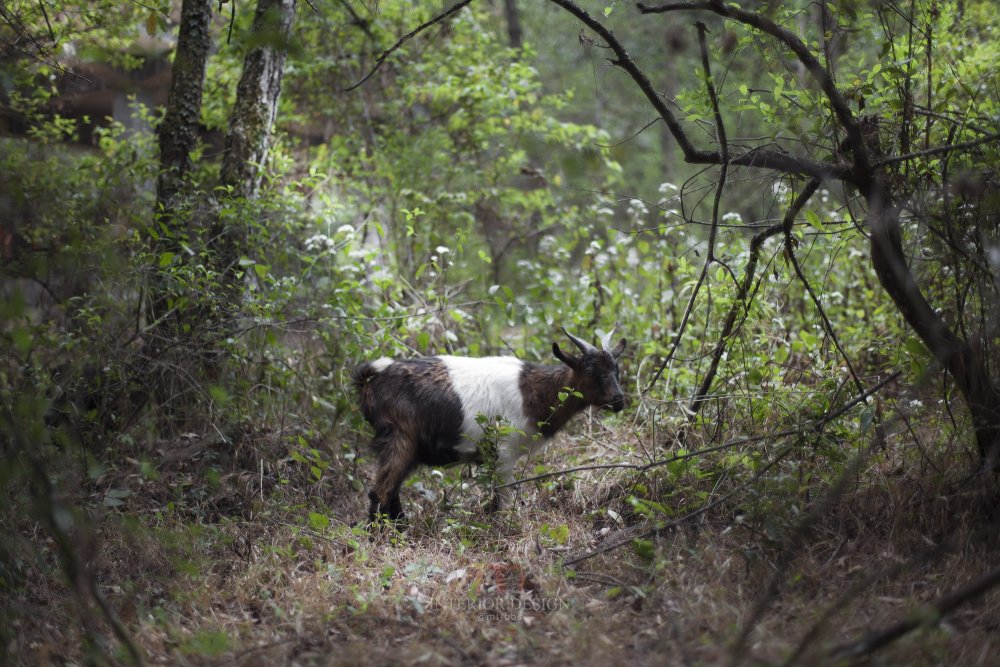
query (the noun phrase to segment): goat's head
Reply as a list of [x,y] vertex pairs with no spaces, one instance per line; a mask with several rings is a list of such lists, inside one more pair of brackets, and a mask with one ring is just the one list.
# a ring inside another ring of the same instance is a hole
[[615,347],[611,347],[613,330],[602,338],[602,350],[570,334],[564,327],[563,331],[580,350],[580,355],[565,354],[557,343],[553,343],[553,354],[573,371],[573,388],[580,392],[587,404],[610,409],[619,413],[624,407],[624,395],[619,383],[619,370],[617,361],[625,349],[626,342],[623,338]]

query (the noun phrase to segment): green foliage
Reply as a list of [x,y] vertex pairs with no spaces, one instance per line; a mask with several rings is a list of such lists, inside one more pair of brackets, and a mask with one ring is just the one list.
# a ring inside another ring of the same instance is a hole
[[[17,136],[0,136],[0,490],[12,509],[0,530],[0,588],[24,596],[33,564],[54,562],[53,552],[25,549],[23,520],[85,532],[88,515],[148,520],[168,570],[198,582],[208,578],[204,544],[220,544],[249,562],[255,545],[220,539],[231,521],[289,516],[297,538],[258,548],[263,558],[292,560],[326,546],[364,563],[371,534],[340,512],[369,485],[366,436],[348,374],[354,363],[384,355],[513,353],[528,361],[547,361],[561,325],[587,339],[616,327],[630,342],[622,368],[630,409],[601,428],[584,419],[568,427],[588,435],[562,453],[571,466],[625,460],[642,470],[611,470],[598,500],[583,499],[583,512],[604,530],[637,522],[663,526],[739,491],[739,521],[773,548],[861,454],[874,472],[929,458],[963,436],[968,425],[920,381],[941,374],[928,351],[907,329],[871,271],[861,200],[827,181],[794,221],[787,247],[780,235],[763,242],[748,298],[739,300],[754,235],[780,220],[802,185],[799,179],[734,168],[724,189],[711,263],[707,267],[707,230],[718,172],[682,163],[673,144],[649,128],[651,110],[576,24],[540,5],[524,6],[529,46],[507,49],[494,8],[478,3],[404,44],[357,90],[343,92],[370,72],[385,49],[437,11],[433,5],[383,0],[375,5],[324,3],[300,12],[263,186],[251,200],[219,185],[218,145],[210,136],[195,150],[178,200],[156,211],[157,137],[106,119],[60,115],[73,79],[61,70],[94,61],[129,73],[159,62],[141,43],[172,29],[173,4],[13,2],[11,11],[44,49],[0,63],[0,95]],[[826,3],[826,33],[809,2],[769,4],[768,17],[800,35],[860,115],[874,156],[919,153],[880,171],[906,217],[901,241],[927,298],[962,337],[992,331],[997,295],[997,144],[944,153],[924,149],[978,140],[996,129],[995,69],[1000,46],[993,3],[919,0],[897,12],[877,3]],[[794,155],[841,163],[849,157],[827,99],[784,49],[761,32],[712,18],[710,51],[724,120],[735,143],[760,142]],[[631,6],[593,5],[673,103],[699,147],[712,148],[715,122],[690,29],[637,18]],[[454,470],[413,483],[444,515],[413,526],[464,549],[494,548],[503,523],[449,494],[470,485]],[[250,35],[251,12],[238,9],[230,43],[219,19],[200,118],[204,129],[225,132]],[[790,260],[793,251],[865,386],[901,367],[916,395],[879,394],[828,423],[821,420],[857,395],[858,388]],[[354,582],[348,612],[363,613],[409,574],[403,566],[376,564],[371,585]],[[513,434],[510,426],[482,414],[480,488],[497,486],[497,444]],[[237,648],[222,631],[202,630],[171,638],[182,655],[219,657]],[[562,551],[577,540],[571,519],[545,516],[530,536],[539,550]],[[557,475],[522,493],[543,501],[533,511],[548,512],[584,485]],[[652,539],[625,543],[655,573],[667,566]],[[721,348],[719,371],[696,418],[690,403]],[[282,616],[264,585],[248,597]],[[74,497],[85,511],[43,504],[49,497]],[[158,111],[135,106],[137,124],[157,125]],[[0,628],[13,628],[20,611],[0,608]],[[0,29],[4,46],[22,37],[6,19]],[[981,336],[985,357],[994,358],[999,339]],[[627,591],[639,603],[643,587],[614,586],[611,597]],[[720,335],[729,312],[738,314],[733,335]],[[224,239],[232,242],[234,266],[223,266]],[[336,579],[341,560],[315,565]],[[410,537],[388,530],[388,543],[400,546]],[[648,386],[669,352],[673,354],[660,380]],[[557,470],[551,459],[534,474]],[[159,600],[147,616],[164,615]]]

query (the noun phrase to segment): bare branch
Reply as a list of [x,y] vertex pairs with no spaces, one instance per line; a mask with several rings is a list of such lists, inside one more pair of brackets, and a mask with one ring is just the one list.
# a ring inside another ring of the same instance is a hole
[[780,224],[771,226],[754,236],[751,241],[749,254],[743,280],[738,293],[728,313],[708,370],[695,397],[689,406],[689,413],[697,414],[709,394],[728,341],[734,330],[737,316],[741,308],[745,312],[748,308],[747,300],[754,277],[761,246],[766,239],[791,228],[797,215],[819,187],[821,181],[813,180],[808,183],[803,190],[793,201]]
[[428,28],[433,26],[446,20],[466,6],[473,0],[461,0],[444,12],[424,23],[402,37],[388,49],[379,56],[373,68],[360,80],[356,83],[345,89],[341,92],[349,92],[354,90],[362,85],[378,71],[386,59],[408,41]]
[[1000,566],[988,572],[969,584],[942,597],[936,602],[908,614],[907,618],[888,627],[870,634],[857,641],[835,648],[831,653],[832,660],[837,661],[869,654],[897,640],[910,632],[923,626],[936,624],[943,616],[964,603],[971,602],[1000,585]]
[[692,144],[676,118],[653,87],[645,73],[636,65],[623,46],[614,35],[611,30],[571,0],[551,0],[556,4],[568,11],[604,40],[615,55],[614,64],[624,70],[636,83],[644,95],[666,124],[688,160],[705,160],[711,158],[711,153],[699,150]]
[[[613,64],[625,72],[638,86],[640,90],[662,119],[684,153],[685,161],[691,164],[722,164],[722,157],[719,152],[699,150],[691,141],[677,119],[666,105],[662,96],[653,87],[648,78],[632,59],[612,31],[572,0],[550,0],[569,12],[604,40],[608,47],[614,54]],[[779,151],[760,148],[756,148],[731,158],[731,166],[744,166],[777,170],[787,173],[801,175],[819,179],[830,178],[852,182],[852,171],[848,165],[815,162]]]
[[[802,270],[795,253],[795,240],[792,235],[792,224],[787,224],[784,229],[786,256],[791,263],[796,274],[816,308],[826,331],[840,355],[844,360],[858,390],[863,392],[863,385],[849,357],[842,347],[832,325],[818,296],[807,279]],[[814,181],[811,185],[820,185]]]
[[658,13],[683,9],[709,11],[721,16],[755,28],[775,38],[791,50],[813,78],[817,81],[827,97],[836,116],[847,132],[849,143],[854,154],[855,170],[861,173],[870,172],[866,148],[861,130],[843,95],[837,87],[829,71],[824,67],[806,44],[796,35],[764,15],[743,9],[733,3],[727,3],[722,0],[707,0],[702,2],[675,3],[658,7],[651,7],[639,2],[637,6],[641,13]]
[[659,379],[676,352],[688,322],[700,289],[706,278],[710,267],[715,260],[714,254],[715,242],[717,234],[721,197],[726,181],[729,164],[729,156],[724,125],[718,103],[718,99],[712,78],[705,37],[706,27],[701,22],[697,24],[706,84],[714,111],[717,133],[717,141],[720,148],[721,166],[719,180],[717,184],[713,204],[712,219],[709,233],[707,254],[700,275],[691,295],[681,323],[675,335],[671,349],[662,362],[659,368],[643,391],[647,392]]
[[[635,539],[642,539],[655,536],[664,531],[678,526],[704,513],[721,504],[756,481],[793,450],[793,446],[787,446],[766,465],[758,471],[752,478],[729,493],[702,507],[666,524],[660,524],[635,537],[598,548],[563,562],[563,566],[571,565],[611,551],[631,543]],[[901,375],[901,371],[897,371],[892,374],[836,410],[825,415],[815,422],[810,422],[806,426],[748,439],[742,442],[749,442],[753,440],[767,440],[818,432],[827,424],[837,419],[873,394],[879,391]],[[657,464],[672,462],[669,460],[646,465],[647,469]],[[680,456],[671,460],[680,460]],[[547,476],[553,476],[560,473],[554,473]],[[742,444],[734,440],[734,444]],[[719,449],[724,448],[720,444]]]
[[951,144],[881,159],[874,162],[872,167],[877,167],[906,161],[918,158],[950,153],[956,151],[972,148],[981,145],[1000,141],[1000,133],[995,133],[973,140],[956,144]]
[[846,489],[850,479],[854,478],[876,446],[874,441],[868,448],[859,450],[849,465],[844,470],[832,486],[828,488],[822,497],[816,501],[795,525],[784,540],[772,573],[764,591],[756,601],[731,649],[730,664],[735,665],[743,664],[743,653],[750,635],[767,609],[779,594],[782,582],[788,575],[788,567],[799,553],[799,549],[814,526],[841,497]]

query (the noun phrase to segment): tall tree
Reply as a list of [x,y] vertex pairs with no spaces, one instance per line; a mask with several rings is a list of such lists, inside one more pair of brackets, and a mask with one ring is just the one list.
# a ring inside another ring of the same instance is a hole
[[211,0],[183,0],[178,40],[173,66],[172,77],[165,116],[158,129],[161,169],[157,184],[157,208],[162,211],[169,211],[173,198],[178,192],[184,177],[191,165],[190,154],[196,143],[207,60],[211,44],[211,36],[209,31],[211,15]]
[[[261,168],[267,157],[272,129],[277,113],[282,80],[297,0],[259,0],[256,8],[251,37],[253,48],[247,53],[225,142],[225,150],[221,172],[221,185],[231,187],[233,196],[251,199],[257,197],[262,177]],[[220,269],[228,275],[225,284],[229,285],[240,253],[245,230],[231,228],[217,218],[213,235],[217,239]]]
[[271,131],[277,114],[279,96],[297,0],[259,0],[255,14],[252,39],[255,46],[247,53],[228,132],[226,136],[221,176],[222,185],[232,186],[238,195],[251,198],[256,196],[261,180],[261,167],[267,156]]
[[508,36],[511,47],[516,48],[521,48],[523,41],[523,33],[520,19],[520,15],[516,0],[504,0],[504,11],[506,20]]

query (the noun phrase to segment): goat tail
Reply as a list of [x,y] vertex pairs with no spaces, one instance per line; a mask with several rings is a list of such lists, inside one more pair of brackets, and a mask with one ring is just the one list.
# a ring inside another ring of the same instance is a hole
[[360,393],[371,379],[379,372],[371,362],[363,362],[352,369],[350,375],[352,383],[356,390]]
[[351,370],[351,379],[354,386],[358,392],[363,394],[366,386],[376,375],[384,370],[393,363],[392,359],[383,357],[374,361],[367,361],[360,364]]

